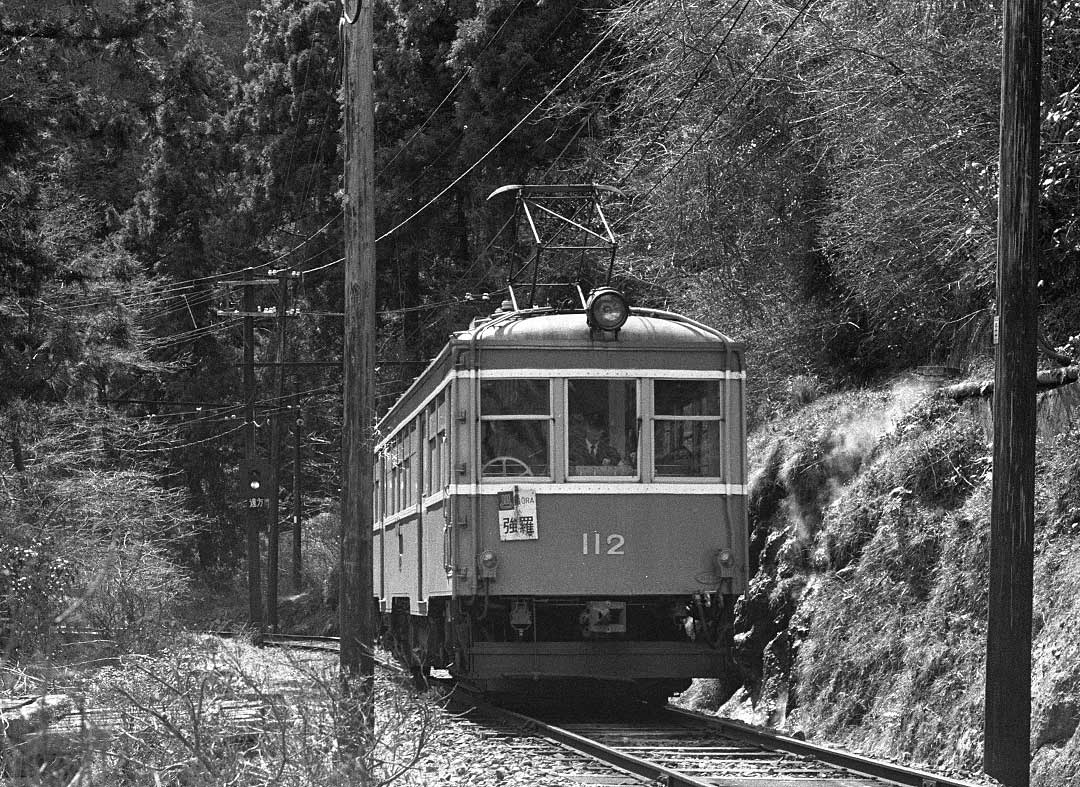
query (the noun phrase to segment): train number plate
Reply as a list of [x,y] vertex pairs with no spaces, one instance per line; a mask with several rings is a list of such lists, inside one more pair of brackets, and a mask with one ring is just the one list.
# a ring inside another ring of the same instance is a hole
[[622,534],[614,533],[604,535],[597,531],[582,533],[582,555],[625,555],[625,538]]

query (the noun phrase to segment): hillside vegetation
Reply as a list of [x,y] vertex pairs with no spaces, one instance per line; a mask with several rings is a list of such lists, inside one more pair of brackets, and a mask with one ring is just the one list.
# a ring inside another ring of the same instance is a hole
[[[981,772],[991,465],[986,403],[958,404],[916,377],[884,387],[825,395],[789,417],[763,425],[751,438],[751,505],[755,572],[750,590],[737,609],[737,654],[747,685],[720,710],[870,753],[923,762],[935,768]],[[1033,785],[1076,785],[1080,766],[1080,705],[1076,702],[1080,676],[1080,596],[1075,592],[1080,574],[1080,425],[1071,416],[1080,392],[1076,385],[1043,396],[1038,459],[1038,478],[1033,693]],[[717,705],[716,687],[701,685],[688,701]]]

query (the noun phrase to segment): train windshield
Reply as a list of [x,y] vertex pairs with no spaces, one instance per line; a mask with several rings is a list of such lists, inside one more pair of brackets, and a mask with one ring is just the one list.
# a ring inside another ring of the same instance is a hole
[[720,478],[722,465],[721,438],[723,414],[719,380],[654,380],[653,446],[655,461],[655,476]]
[[481,461],[483,477],[531,476],[548,476],[550,471],[549,449],[550,395],[550,381],[542,379],[510,379],[481,381]]
[[637,382],[632,380],[569,379],[567,383],[567,418],[568,475],[573,476],[634,476],[637,472]]

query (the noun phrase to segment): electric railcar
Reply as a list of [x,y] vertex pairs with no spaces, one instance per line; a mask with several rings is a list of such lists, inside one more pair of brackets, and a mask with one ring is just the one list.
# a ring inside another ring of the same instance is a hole
[[743,347],[718,331],[680,315],[629,306],[617,291],[604,287],[569,308],[518,308],[514,300],[457,334],[380,422],[375,484],[374,585],[385,629],[419,672],[441,667],[475,690],[498,694],[589,688],[657,702],[686,687],[692,678],[731,675],[733,605],[748,581]]

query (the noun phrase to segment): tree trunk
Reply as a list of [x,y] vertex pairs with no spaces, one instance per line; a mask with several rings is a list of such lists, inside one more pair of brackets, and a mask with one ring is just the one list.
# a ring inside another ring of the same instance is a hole
[[[1039,371],[1036,376],[1036,387],[1039,392],[1051,390],[1077,381],[1080,377],[1080,366],[1070,366],[1049,370]],[[942,395],[959,401],[968,398],[979,397],[988,398],[992,396],[994,388],[994,380],[984,380],[980,381],[967,381],[939,389]]]

